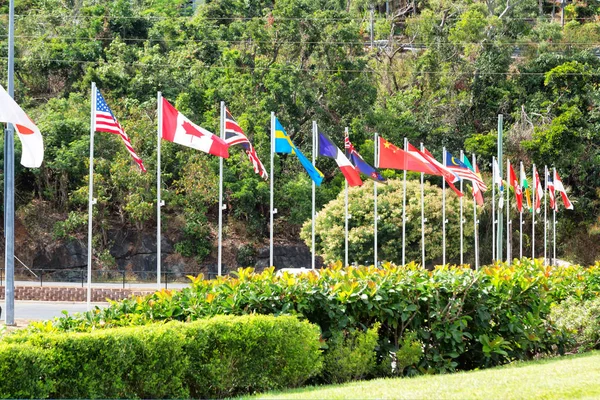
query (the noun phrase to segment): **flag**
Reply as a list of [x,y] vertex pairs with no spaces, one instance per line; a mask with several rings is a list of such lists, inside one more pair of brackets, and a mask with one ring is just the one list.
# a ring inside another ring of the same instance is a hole
[[553,210],[557,210],[557,205],[555,199],[555,188],[550,172],[547,168],[545,168],[546,178],[545,176],[546,182],[546,187],[549,193],[549,197],[550,207]]
[[[474,182],[472,182],[472,193],[475,200],[478,205],[483,205],[483,197],[482,192],[478,185]],[[462,159],[461,161],[472,171],[481,179],[482,178],[478,168],[476,164],[474,168],[473,166],[469,161],[468,157],[466,157],[463,153]]]
[[287,133],[277,118],[275,118],[275,153],[295,154],[298,158],[300,162],[316,185],[320,186],[324,176],[322,172],[315,167],[292,142]]
[[450,152],[446,151],[445,158],[446,167],[461,179],[468,180],[472,181],[472,183],[478,185],[481,190],[485,191],[487,188],[485,184],[482,179],[473,172],[468,166],[463,163],[460,159],[454,158]]
[[397,147],[380,136],[378,139],[378,159],[376,164],[381,168],[385,168],[421,172],[433,175],[438,175],[439,173],[435,168],[417,158],[413,155]]
[[378,182],[384,182],[385,180],[377,170],[366,162],[356,150],[350,141],[349,137],[346,133],[344,140],[345,154],[349,159],[354,166],[358,170],[369,178]]
[[358,171],[350,161],[338,147],[334,145],[332,141],[327,136],[320,131],[318,134],[318,154],[326,157],[333,158],[336,162],[347,181],[349,186],[359,186],[363,184]]
[[541,199],[544,195],[544,191],[541,184],[538,172],[536,169],[535,172],[533,179],[534,190],[536,191],[535,208],[535,212],[540,212],[541,208]]
[[266,180],[269,177],[266,169],[261,161],[258,157],[255,149],[250,142],[227,108],[225,108],[225,142],[230,146],[239,144],[243,147],[249,159],[253,166],[254,171]]
[[44,150],[43,139],[40,131],[36,125],[5,90],[0,84],[0,122],[4,122],[13,124],[20,140],[22,145],[21,163],[24,167],[31,168],[36,168],[40,167],[44,157]]
[[96,87],[95,100],[96,108],[94,118],[95,123],[94,130],[100,132],[106,132],[116,134],[120,136],[127,150],[142,171],[147,172],[140,157],[136,153],[133,148],[129,138],[110,109],[105,100],[98,89]]
[[516,177],[516,174],[510,161],[508,162],[509,166],[509,180],[510,186],[512,186],[514,190],[515,194],[517,209],[520,212],[522,212],[522,208],[523,198],[521,187]]
[[530,192],[530,188],[528,182],[523,164],[521,162],[520,175],[520,179],[522,191],[524,191],[526,201],[528,209],[532,211],[531,197]]
[[199,150],[209,154],[225,158],[229,157],[228,149],[229,145],[223,140],[209,131],[193,123],[170,104],[164,97],[162,101],[162,139]]
[[496,159],[494,159],[494,162],[493,166],[494,170],[493,172],[494,180],[494,184],[496,184],[500,193],[503,193],[504,189],[504,183],[501,176],[500,171],[500,169],[498,163]]
[[554,185],[555,191],[559,192],[561,195],[565,208],[571,210],[574,208],[566,193],[565,187],[564,186],[556,170],[554,170]]
[[451,171],[440,163],[433,157],[429,151],[424,148],[422,152],[416,148],[409,143],[408,144],[408,152],[413,155],[418,159],[423,162],[436,172],[432,175],[442,176],[445,180],[449,186],[459,197],[463,196],[462,192],[455,187],[453,183],[460,179]]

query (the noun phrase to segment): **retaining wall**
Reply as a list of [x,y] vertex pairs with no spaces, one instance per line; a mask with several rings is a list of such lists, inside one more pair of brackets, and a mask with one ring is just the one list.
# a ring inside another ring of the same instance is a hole
[[[15,287],[15,300],[26,300],[66,302],[82,302],[87,301],[87,288],[77,287],[50,287],[28,286]],[[155,292],[155,290],[132,289],[114,288],[92,288],[91,297],[91,302],[103,302],[108,299],[116,301],[126,298],[132,295],[146,295]],[[5,287],[0,285],[0,299],[5,299]]]

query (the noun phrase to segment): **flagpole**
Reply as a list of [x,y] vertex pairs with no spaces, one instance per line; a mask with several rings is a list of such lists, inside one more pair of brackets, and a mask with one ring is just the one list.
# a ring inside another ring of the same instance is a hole
[[[312,227],[311,225],[312,233],[312,243],[311,250],[312,254],[311,267],[314,271],[315,267],[315,207],[315,191],[316,185],[313,179],[312,186]],[[313,166],[315,166],[316,160],[316,137],[317,125],[316,121],[312,121],[312,160]]]
[[[424,174],[425,173],[421,172],[421,235],[422,267],[425,268],[425,228],[424,205]],[[423,151],[424,147],[422,141],[420,145],[420,150]]]
[[[479,254],[478,231],[477,208],[477,203],[475,197],[473,200],[474,225],[475,259],[475,269],[478,270],[479,266]],[[472,154],[473,166],[477,171],[475,154]],[[472,184],[475,185],[475,183]]]
[[[446,265],[446,178],[442,177],[442,208],[442,231],[443,235],[442,240],[442,265]],[[443,160],[442,162],[445,167],[446,165],[446,149],[447,148],[443,147]]]
[[492,184],[492,265],[496,260],[496,213],[495,209],[496,203],[495,199],[496,183],[496,159],[493,155],[492,164],[492,168],[493,172],[492,177],[493,177]]
[[510,250],[511,244],[510,240],[511,236],[510,227],[511,223],[510,218],[510,197],[509,195],[511,183],[510,170],[510,162],[507,157],[507,163],[506,172],[507,176],[506,195],[506,262],[510,267],[511,261],[511,257]]
[[543,198],[544,204],[544,266],[548,265],[547,264],[547,205],[548,177],[548,172],[547,165],[545,165],[545,179],[544,200]]
[[[498,158],[497,162],[498,170],[498,177],[502,178],[502,167],[503,151],[502,147],[503,123],[503,115],[499,113],[498,118],[498,125],[497,152]],[[496,238],[497,242],[497,249],[496,253],[498,261],[502,261],[502,256],[503,236],[502,211],[499,205],[498,210],[498,219],[497,234]],[[502,192],[500,192],[500,201],[502,201]],[[503,187],[502,182],[498,182],[502,189]]]
[[[8,326],[14,326],[14,299],[15,295],[14,286],[14,180],[14,128],[12,124],[8,123],[5,133],[4,158],[4,202],[5,208],[4,212],[5,220],[5,270],[6,274],[5,293],[5,324]],[[14,0],[10,0],[9,3],[8,74],[8,94],[14,98]]]
[[[219,156],[219,198],[218,231],[218,261],[217,272],[218,276],[222,276],[222,235],[223,213],[223,158]],[[225,136],[225,105],[224,101],[220,101],[220,136],[223,140]]]
[[[463,218],[463,197],[465,196],[461,196],[459,200],[460,202],[460,264],[463,265],[464,263],[463,248],[463,227],[464,223]],[[461,194],[463,191],[463,179],[461,179],[460,182],[460,188]],[[463,152],[461,149],[460,154],[460,158],[462,162],[463,156]]]
[[87,310],[91,310],[91,284],[92,262],[92,238],[93,204],[95,203],[93,197],[93,182],[94,160],[94,144],[95,122],[96,96],[96,86],[95,82],[92,82],[91,91],[91,106],[90,129],[89,177],[88,180],[89,187],[88,188],[88,244],[87,267]]
[[[524,258],[523,257],[523,207],[522,205],[520,213],[519,228],[519,249],[520,259]],[[522,187],[523,184],[521,175],[521,171],[524,171],[522,160],[520,163],[520,176],[519,178],[520,182],[519,182]],[[527,199],[527,195],[523,196],[523,188],[521,188],[522,192],[522,197],[525,197],[525,203]]]
[[158,119],[157,127],[157,290],[160,290],[161,282],[161,239],[162,241],[161,232],[161,209],[162,205],[161,194],[161,154],[162,132],[162,92],[157,92],[157,121]]
[[532,179],[533,184],[532,187],[532,259],[535,259],[535,223],[536,203],[535,201],[537,189],[535,173],[536,173],[536,168],[534,163],[532,166],[533,170]]
[[[345,216],[344,220],[345,224],[345,249],[344,266],[348,266],[348,217],[349,219],[348,212],[348,182],[345,178]],[[349,134],[348,130],[348,127],[345,127],[345,135],[347,138]]]
[[[378,209],[377,205],[378,195],[377,182],[374,182],[374,266],[377,267],[378,265]],[[375,168],[379,168],[378,151],[378,134],[379,133],[375,132],[374,137],[374,152]]]
[[[404,165],[403,178],[403,203],[402,226],[402,265],[406,265],[405,253],[406,249],[406,184],[407,176],[406,165]],[[406,137],[404,139],[404,151],[407,151],[408,145],[408,141]],[[424,256],[423,261],[424,263]]]
[[[555,266],[556,264],[556,211],[558,207],[557,198],[555,194],[555,206],[553,210],[553,261],[552,265]],[[556,170],[553,166],[553,181],[556,174]],[[555,186],[556,188],[556,183]]]
[[273,249],[274,245],[273,241],[274,231],[274,160],[275,138],[275,113],[271,112],[271,141],[270,168],[270,249],[269,253],[270,255],[270,259],[269,266],[274,266],[274,262]]

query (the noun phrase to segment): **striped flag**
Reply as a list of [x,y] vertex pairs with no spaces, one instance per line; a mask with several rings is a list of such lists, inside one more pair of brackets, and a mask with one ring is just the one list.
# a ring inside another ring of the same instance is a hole
[[446,151],[446,167],[461,179],[469,180],[476,184],[482,191],[486,191],[487,187],[482,179],[475,172],[471,171],[467,165],[459,159],[452,156],[450,152]]
[[545,172],[546,188],[549,194],[550,209],[554,210],[558,210],[556,201],[555,196],[555,186],[550,172],[546,166],[545,168]]
[[574,208],[572,203],[567,196],[565,188],[556,170],[554,170],[554,185],[555,191],[560,193],[563,200],[564,205],[566,209],[572,210]]
[[318,132],[318,155],[331,158],[335,160],[347,181],[349,186],[361,186],[363,182],[360,178],[359,172],[355,167],[339,148],[329,139],[329,137],[321,132]]
[[232,116],[228,109],[225,108],[226,115],[225,116],[225,142],[229,144],[230,146],[240,144],[245,150],[247,155],[253,166],[255,172],[260,175],[264,180],[268,179],[268,174],[265,167],[260,160],[254,148],[245,134],[239,125]]
[[98,89],[96,89],[95,100],[96,108],[94,122],[95,120],[95,131],[102,132],[107,132],[119,135],[123,141],[127,150],[143,172],[147,172],[140,157],[136,153],[133,148],[130,140],[108,106],[105,100]]

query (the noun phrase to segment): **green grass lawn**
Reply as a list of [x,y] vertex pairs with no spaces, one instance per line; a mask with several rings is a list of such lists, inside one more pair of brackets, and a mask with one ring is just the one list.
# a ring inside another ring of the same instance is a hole
[[253,398],[273,399],[455,399],[600,399],[600,352],[593,352],[582,355],[563,357],[531,362],[521,362],[497,368],[453,374],[392,379],[380,379],[369,381],[354,382],[346,384],[304,388],[282,392],[276,392],[258,395]]

